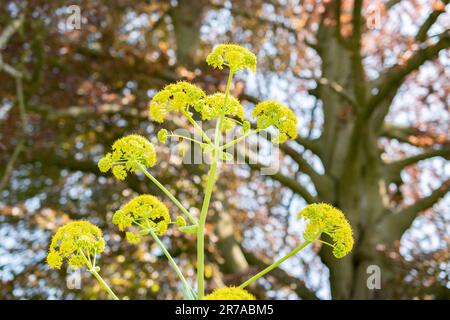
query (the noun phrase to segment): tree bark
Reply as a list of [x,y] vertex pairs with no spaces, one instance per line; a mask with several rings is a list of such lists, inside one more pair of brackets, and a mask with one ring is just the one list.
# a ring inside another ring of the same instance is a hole
[[170,13],[173,23],[176,43],[176,47],[177,64],[182,65],[188,68],[192,68],[197,65],[196,52],[199,46],[200,40],[200,30],[203,20],[203,16],[205,1],[201,0],[192,1],[188,0],[178,0],[177,6],[171,8]]

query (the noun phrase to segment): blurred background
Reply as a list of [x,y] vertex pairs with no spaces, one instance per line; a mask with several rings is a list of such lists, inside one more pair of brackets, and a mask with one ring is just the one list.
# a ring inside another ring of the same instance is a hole
[[[57,228],[71,219],[86,219],[102,227],[108,247],[99,260],[102,275],[120,297],[131,299],[182,299],[181,287],[168,263],[152,241],[130,246],[110,220],[114,211],[138,193],[159,194],[175,215],[179,211],[141,175],[131,175],[123,183],[98,171],[96,163],[115,140],[128,133],[142,133],[158,146],[159,162],[151,171],[193,211],[201,205],[203,180],[208,165],[186,165],[177,157],[176,144],[158,145],[155,133],[162,127],[148,120],[148,104],[154,94],[166,84],[183,79],[194,82],[208,93],[224,89],[227,73],[207,67],[204,57],[220,42],[235,42],[248,48],[258,56],[258,73],[239,73],[232,89],[250,114],[256,102],[271,98],[289,105],[298,117],[299,138],[280,147],[281,170],[272,176],[260,175],[259,165],[224,165],[213,197],[207,224],[206,259],[207,292],[225,284],[238,284],[300,243],[301,228],[295,214],[309,202],[330,202],[344,211],[352,225],[356,241],[353,253],[341,260],[334,259],[327,248],[315,244],[248,289],[261,299],[450,299],[450,151],[450,51],[450,20],[448,0],[382,0],[274,1],[268,0],[78,1],[0,0],[0,299],[104,299],[106,295],[88,272],[82,271],[80,290],[67,288],[68,269],[52,270],[44,263],[49,240]],[[195,238],[172,228],[163,239],[191,282],[195,281]],[[379,267],[381,288],[368,288],[367,279]],[[176,117],[162,126],[172,130],[186,124]]]

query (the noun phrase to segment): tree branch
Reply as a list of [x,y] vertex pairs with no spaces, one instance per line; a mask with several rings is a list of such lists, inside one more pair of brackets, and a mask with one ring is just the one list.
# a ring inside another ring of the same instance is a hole
[[27,131],[27,119],[23,86],[22,81],[23,73],[3,62],[1,50],[5,48],[8,41],[13,34],[17,31],[24,21],[24,17],[22,14],[18,19],[14,20],[0,35],[0,71],[4,70],[8,74],[15,78],[16,86],[17,102],[21,121],[22,133],[22,137],[15,147],[11,157],[6,165],[4,174],[0,182],[0,192],[6,185],[15,163],[23,149],[26,143]]
[[332,191],[333,185],[332,180],[326,175],[319,174],[304,158],[299,152],[295,150],[286,144],[283,144],[279,146],[282,151],[293,159],[299,166],[299,171],[300,171],[308,175],[315,186],[316,190],[321,194],[328,194]]
[[366,117],[368,118],[379,105],[382,102],[386,99],[392,100],[398,90],[408,75],[417,69],[427,61],[436,58],[440,51],[446,48],[450,47],[450,33],[448,32],[441,35],[436,43],[427,47],[421,49],[411,56],[405,64],[401,65],[396,65],[386,70],[384,74],[375,82],[380,83],[378,87],[378,93],[370,98],[366,110]]
[[3,30],[3,31],[0,35],[0,71],[4,71],[9,74],[13,77],[17,79],[23,77],[23,73],[18,70],[12,66],[8,64],[3,61],[1,51],[6,47],[7,43],[13,34],[20,28],[23,23],[24,17],[22,14],[19,18],[11,22],[11,24]]
[[[315,187],[317,191],[328,195],[333,188],[332,181],[327,175],[323,175],[318,173],[304,158],[298,151],[291,147],[287,144],[280,144],[279,149],[283,151],[285,154],[289,155],[292,160],[297,163],[299,167],[299,171],[309,176]],[[271,142],[272,137],[271,133],[265,132],[265,134],[261,136]],[[259,169],[263,168],[264,166],[260,164],[255,164],[254,170],[257,165]],[[245,162],[250,165],[248,157]],[[252,127],[254,129],[257,127],[253,124]],[[304,139],[303,137],[299,139]]]
[[[308,204],[313,203],[318,201],[316,197],[314,196],[304,187],[296,180],[291,178],[284,175],[279,172],[275,173],[267,176],[272,179],[280,182],[283,186],[287,187],[297,194],[301,196]],[[263,164],[257,163],[251,163],[248,157],[246,157],[245,161],[252,170],[260,170],[264,168]]]
[[262,24],[267,24],[272,26],[276,28],[280,28],[286,30],[294,36],[297,41],[298,39],[298,30],[287,24],[286,23],[277,21],[262,17],[258,15],[254,12],[246,11],[247,10],[238,9],[234,6],[230,7],[226,7],[221,4],[210,3],[209,5],[213,8],[218,9],[225,9],[230,11],[233,16],[240,16],[249,19],[253,19],[257,21]]
[[295,142],[309,150],[315,154],[319,156],[320,156],[321,153],[320,146],[318,143],[318,139],[309,139],[299,136],[298,135],[295,139]]
[[413,204],[408,207],[402,209],[390,215],[386,216],[386,220],[387,226],[386,226],[389,230],[388,235],[394,240],[399,239],[402,234],[409,228],[414,220],[417,216],[417,214],[430,208],[435,204],[449,192],[450,188],[450,179],[448,179],[438,188],[431,192],[431,194],[418,200]]
[[367,85],[364,67],[362,63],[361,46],[362,31],[363,23],[362,10],[363,4],[363,0],[355,0],[353,7],[353,15],[352,20],[353,30],[351,38],[351,45],[350,45],[352,57],[351,62],[351,67],[353,76],[354,88],[354,92],[357,102],[357,106],[362,106],[365,104],[366,100]]
[[388,123],[385,123],[381,131],[380,135],[390,139],[395,139],[403,143],[407,143],[419,147],[429,147],[438,144],[440,145],[449,143],[444,135],[439,135],[429,132],[423,131],[415,127],[403,126],[396,125]]
[[426,40],[427,36],[427,34],[430,29],[439,17],[441,14],[445,12],[445,7],[450,1],[450,0],[441,0],[442,4],[443,2],[443,6],[444,7],[435,9],[427,18],[423,24],[420,27],[415,37],[416,41],[422,42]]
[[336,22],[336,36],[339,42],[342,42],[343,38],[342,39],[341,28],[341,24],[342,26],[341,19],[341,15],[342,1],[340,0],[336,0],[334,6],[335,4],[334,10],[334,14]]
[[8,64],[3,61],[1,55],[0,56],[0,71],[4,71],[10,75],[15,78],[22,78],[23,76],[23,74],[15,68]]
[[[330,81],[329,79],[322,77],[320,78],[310,78],[310,80],[315,80],[318,84],[326,86],[331,89],[337,94],[351,105],[354,107],[358,107],[358,104],[351,95],[347,92],[345,90],[341,85],[334,81]],[[306,79],[308,78],[304,78],[302,79]]]
[[19,29],[22,24],[24,20],[24,16],[22,15],[17,19],[15,20],[7,27],[4,30],[0,35],[0,50],[2,50],[5,48],[8,41],[13,34]]
[[385,4],[385,8],[388,10],[395,6],[397,4],[401,2],[401,0],[390,0]]
[[394,174],[398,174],[401,171],[406,167],[410,165],[414,164],[420,161],[435,157],[439,157],[439,156],[443,157],[448,160],[450,156],[450,149],[448,146],[441,149],[432,149],[416,155],[399,160],[387,163],[387,167],[388,171]]
[[[323,175],[318,173],[306,160],[299,152],[285,143],[286,144],[280,144],[279,147],[280,149],[299,165],[299,171],[308,175],[311,179],[317,190],[319,190],[325,194],[327,194],[333,188],[332,184],[332,180],[325,174]],[[271,141],[272,137],[270,133],[266,132],[262,136],[269,141]],[[252,126],[253,128],[256,126]]]
[[12,154],[5,167],[5,170],[3,175],[1,179],[0,180],[0,190],[1,192],[8,182],[9,178],[14,167],[14,165],[18,157],[22,151],[25,143],[24,139],[21,139],[14,149],[13,153]]
[[[76,160],[72,157],[67,157],[59,156],[53,153],[49,153],[45,155],[43,154],[38,154],[31,158],[23,160],[26,162],[34,162],[38,161],[44,163],[48,165],[54,166],[72,171],[81,171],[87,173],[91,173],[101,177],[102,174],[99,170],[95,162],[88,160],[80,161],[82,160]],[[161,190],[152,184],[143,184],[136,175],[129,175],[124,182],[127,186],[133,190],[138,193],[144,193],[150,191],[161,195]]]

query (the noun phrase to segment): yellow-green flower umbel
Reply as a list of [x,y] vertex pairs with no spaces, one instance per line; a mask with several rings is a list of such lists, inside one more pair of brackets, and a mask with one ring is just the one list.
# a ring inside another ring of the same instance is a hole
[[59,228],[52,239],[47,257],[47,262],[50,267],[60,269],[61,266],[65,259],[67,259],[69,265],[73,268],[79,268],[87,263],[84,258],[91,260],[98,254],[103,253],[105,246],[105,242],[102,237],[102,232],[98,227],[87,221],[72,221]]
[[155,165],[156,161],[156,154],[153,146],[145,137],[138,135],[128,135],[116,141],[112,146],[112,152],[108,153],[98,161],[98,166],[101,172],[108,172],[111,168],[115,177],[120,180],[124,180],[127,176],[127,172],[136,172],[136,164],[138,163],[146,167],[151,167]]
[[320,203],[318,204],[311,204],[309,205],[299,212],[298,217],[306,219],[308,223],[304,232],[304,236],[305,240],[311,241],[318,237],[322,233],[327,234],[332,240],[333,253],[336,258],[341,258],[348,254],[352,250],[354,242],[351,227],[344,215],[343,212],[329,204]]
[[204,300],[256,300],[256,298],[246,290],[236,287],[224,287],[216,290],[212,293],[204,297]]
[[236,117],[242,121],[244,118],[244,108],[236,98],[230,95],[225,99],[226,95],[222,93],[214,93],[216,94],[209,95],[195,106],[196,111],[197,111],[202,115],[202,120],[210,120],[218,118],[221,116],[224,116],[223,122],[222,129],[227,130],[232,129],[235,123],[232,118]]
[[264,101],[256,105],[252,113],[252,117],[257,119],[257,125],[258,129],[263,130],[271,126],[275,126],[279,132],[278,136],[271,140],[275,143],[283,143],[287,141],[287,139],[295,139],[297,136],[297,128],[296,126],[298,121],[296,116],[290,108],[275,101]]
[[202,99],[206,96],[201,88],[186,81],[181,81],[174,84],[170,84],[164,87],[164,89],[155,94],[150,104],[149,112],[151,117],[154,121],[162,123],[170,111],[189,113],[189,107],[193,107]]
[[[116,211],[113,217],[113,223],[118,226],[121,231],[123,231],[133,226],[145,234],[147,229],[151,228],[155,233],[157,235],[163,235],[166,231],[171,221],[168,209],[159,199],[151,195],[141,195],[132,199],[119,210]],[[132,232],[128,231],[126,235],[128,241],[132,243],[136,243],[140,241],[141,236],[141,232]]]
[[212,52],[207,56],[206,62],[215,68],[222,69],[224,65],[229,67],[232,73],[245,69],[246,68],[254,72],[256,71],[257,58],[254,54],[247,49],[239,45],[233,44],[221,44],[216,46]]

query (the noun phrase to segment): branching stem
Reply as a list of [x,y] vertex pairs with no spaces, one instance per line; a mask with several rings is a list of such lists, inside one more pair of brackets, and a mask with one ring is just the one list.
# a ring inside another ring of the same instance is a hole
[[145,166],[144,166],[138,162],[136,162],[136,164],[141,171],[158,187],[170,198],[173,202],[188,218],[191,222],[192,224],[197,225],[198,223],[197,221],[191,214],[175,197],[172,193],[168,190],[147,170]]
[[261,130],[262,129],[257,129],[252,131],[251,131],[228,143],[219,147],[220,149],[225,150],[230,147],[251,136],[260,132]]
[[305,241],[304,243],[294,249],[286,255],[261,271],[239,286],[239,288],[244,289],[242,288],[248,287],[247,286],[277,267],[286,260],[294,255],[303,249],[313,241]]
[[[202,206],[197,234],[197,281],[198,299],[202,299],[204,295],[204,243],[205,227],[207,215],[212,193],[216,179],[216,171],[218,163],[218,153],[216,149],[219,148],[222,129],[222,124],[224,117],[224,113],[218,118],[216,125],[214,141],[214,148],[211,165],[209,170],[207,183],[204,200]],[[226,106],[233,76],[233,72],[230,71],[227,83],[224,102],[224,107]]]
[[180,280],[185,288],[186,292],[191,293],[192,293],[192,290],[178,266],[173,258],[165,246],[156,234],[152,228],[148,228],[146,231],[148,232],[159,246],[162,251],[167,258]]
[[120,300],[108,285],[103,279],[97,271],[96,269],[95,262],[92,265],[90,258],[88,259],[84,253],[80,248],[79,251],[81,254],[85,262],[88,267],[88,271],[97,279],[100,284],[108,293],[114,300]]

